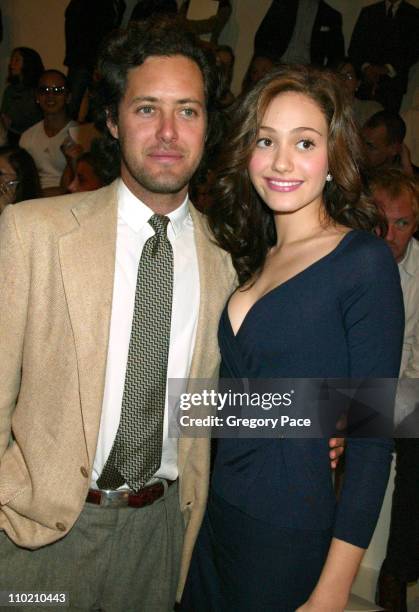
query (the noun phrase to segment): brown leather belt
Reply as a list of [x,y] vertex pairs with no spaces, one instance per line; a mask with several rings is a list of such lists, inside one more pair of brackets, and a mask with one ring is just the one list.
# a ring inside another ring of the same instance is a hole
[[[164,495],[166,488],[164,482],[159,482],[145,487],[138,492],[134,492],[128,489],[114,490],[103,490],[89,489],[85,502],[96,504],[107,508],[132,507],[141,508],[152,504]],[[177,481],[166,480],[167,488]]]

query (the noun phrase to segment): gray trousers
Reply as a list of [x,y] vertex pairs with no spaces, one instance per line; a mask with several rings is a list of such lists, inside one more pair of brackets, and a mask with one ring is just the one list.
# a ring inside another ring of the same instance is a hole
[[[52,544],[32,551],[17,546],[0,530],[0,591],[49,592],[68,592],[69,607],[37,606],[37,610],[82,610],[110,612],[168,612],[173,610],[179,573],[183,534],[183,523],[178,500],[178,487],[176,482],[169,488],[164,496],[151,505],[143,508],[104,508],[91,504],[85,504],[83,511],[71,531],[62,539]],[[28,611],[29,606],[12,607],[16,610]]]

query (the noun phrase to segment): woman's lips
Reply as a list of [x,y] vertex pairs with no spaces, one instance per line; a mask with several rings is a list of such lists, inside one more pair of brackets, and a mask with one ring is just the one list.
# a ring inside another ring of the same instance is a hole
[[285,193],[291,192],[296,190],[303,184],[303,180],[282,180],[267,178],[265,180],[269,188],[274,191]]

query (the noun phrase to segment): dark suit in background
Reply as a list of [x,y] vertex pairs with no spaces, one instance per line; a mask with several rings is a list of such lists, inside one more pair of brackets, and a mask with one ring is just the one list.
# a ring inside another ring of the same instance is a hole
[[176,0],[139,0],[133,8],[129,21],[139,21],[144,20],[156,15],[177,15],[177,5]]
[[384,105],[387,109],[398,112],[403,96],[407,89],[409,68],[419,59],[419,10],[414,6],[403,0],[394,17],[388,17],[386,11],[386,2],[382,1],[363,8],[360,13],[353,32],[349,48],[349,55],[361,69],[366,64],[381,66],[391,65],[396,73],[393,77],[385,74],[381,76],[375,91],[366,84],[359,90],[360,97],[375,99]]
[[[267,56],[279,61],[287,49],[292,37],[296,22],[299,1],[294,0],[274,0],[255,35],[255,55]],[[322,0],[320,0],[311,35],[310,56],[311,64],[323,66],[344,55],[344,40],[342,30],[342,15]]]
[[99,48],[103,40],[112,30],[120,25],[126,7],[125,0],[70,0],[65,12],[65,56],[64,63],[68,68],[68,81],[71,92],[70,110],[72,117],[77,118],[80,105],[86,88],[90,85],[92,74],[96,61]]

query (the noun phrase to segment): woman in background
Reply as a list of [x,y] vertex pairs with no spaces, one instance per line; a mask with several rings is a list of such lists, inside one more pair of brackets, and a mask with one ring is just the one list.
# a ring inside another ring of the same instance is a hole
[[105,184],[101,176],[100,167],[100,160],[94,156],[91,152],[85,152],[77,158],[75,165],[74,176],[68,187],[68,192],[75,193],[96,190],[103,186]]
[[348,56],[336,62],[333,67],[343,80],[344,86],[350,98],[356,122],[360,128],[361,128],[368,119],[377,112],[383,110],[383,106],[379,102],[372,100],[361,100],[356,95],[361,83],[362,75],[358,72],[354,63]]
[[17,47],[12,52],[9,65],[8,84],[4,92],[0,110],[3,126],[8,132],[8,143],[12,146],[17,145],[21,134],[27,129],[42,119],[42,113],[36,101],[36,91],[38,80],[44,69],[41,58],[35,50],[25,47]]
[[[364,197],[360,173],[361,143],[339,80],[334,74],[307,67],[283,66],[260,81],[234,109],[230,137],[226,139],[219,166],[219,190],[208,213],[217,243],[231,254],[239,279],[239,289],[232,295],[220,319],[219,340],[222,359],[220,378],[261,379],[397,378],[403,337],[403,305],[397,268],[387,245],[372,232],[381,223],[374,206]],[[343,612],[355,576],[377,521],[388,477],[392,447],[391,439],[353,438],[347,441],[345,481],[338,504],[335,499],[329,465],[327,440],[319,438],[289,439],[276,435],[272,438],[220,438],[215,459],[210,498],[194,553],[180,609],[189,612],[274,612]]]
[[40,186],[38,174],[33,160],[29,153],[22,149],[10,147],[2,147],[0,150],[0,214],[6,205],[16,203],[21,201],[40,197]]

